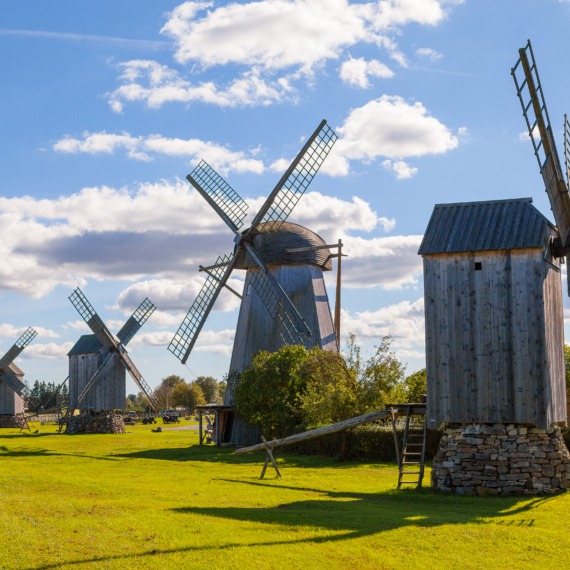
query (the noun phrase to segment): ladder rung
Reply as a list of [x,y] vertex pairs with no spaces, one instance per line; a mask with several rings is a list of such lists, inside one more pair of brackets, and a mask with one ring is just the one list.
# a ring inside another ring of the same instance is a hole
[[417,452],[404,452],[403,455],[422,455],[421,453]]

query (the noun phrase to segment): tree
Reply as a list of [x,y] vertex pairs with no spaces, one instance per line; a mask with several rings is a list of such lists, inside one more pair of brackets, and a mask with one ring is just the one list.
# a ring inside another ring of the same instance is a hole
[[221,381],[218,385],[219,394],[220,398],[220,402],[223,403],[225,399],[225,395],[227,387],[227,383],[225,381]]
[[194,410],[197,405],[204,405],[206,401],[200,386],[195,382],[188,384],[184,382],[177,384],[172,393],[172,405],[188,408],[191,414]]
[[201,389],[204,397],[207,403],[221,403],[219,391],[219,385],[216,379],[210,376],[200,376],[194,381]]
[[425,394],[427,390],[426,379],[426,369],[424,368],[406,377],[402,384],[403,392],[403,398],[401,401],[409,403],[416,403],[420,402],[421,396]]
[[173,405],[172,400],[172,394],[176,386],[181,384],[185,384],[185,380],[177,375],[170,375],[162,380],[160,386],[156,389],[155,394],[158,400],[159,407],[163,409],[168,409]]

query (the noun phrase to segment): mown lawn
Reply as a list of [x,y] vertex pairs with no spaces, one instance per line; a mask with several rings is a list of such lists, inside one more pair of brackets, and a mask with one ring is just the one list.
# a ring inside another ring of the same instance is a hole
[[264,457],[261,453],[235,457],[230,449],[197,446],[197,431],[166,431],[161,434],[150,433],[150,426],[128,427],[125,435],[68,436],[56,434],[54,427],[34,426],[40,433],[26,436],[13,429],[0,431],[0,569],[247,569],[402,569],[499,568],[503,569],[568,568],[570,561],[570,494],[526,499],[471,498],[435,494],[428,490],[396,492],[397,473],[395,464],[342,463],[320,458],[276,454],[284,477],[276,481],[272,472],[264,482],[258,479]]

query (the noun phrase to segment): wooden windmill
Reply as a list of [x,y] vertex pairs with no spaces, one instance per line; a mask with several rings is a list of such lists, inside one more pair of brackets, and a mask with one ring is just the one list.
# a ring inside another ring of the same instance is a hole
[[111,333],[79,288],[73,292],[69,299],[92,331],[92,335],[83,335],[68,354],[69,358],[69,405],[66,419],[77,410],[97,413],[105,410],[124,409],[126,396],[126,372],[127,370],[139,388],[145,395],[154,409],[158,403],[156,397],[135,366],[125,348],[156,308],[147,298],[140,305],[117,334],[118,341]]
[[[559,159],[530,42],[519,51],[520,58],[511,71],[556,223],[555,227],[533,206],[530,198],[436,205],[419,251],[424,259],[424,275],[426,330],[426,363],[429,428],[444,423],[484,423],[531,424],[542,430],[567,421],[565,377],[562,292],[560,262],[570,251],[570,200]],[[564,155],[568,158],[567,136]]]
[[[328,350],[339,350],[322,272],[332,269],[330,258],[338,256],[330,253],[329,247],[338,248],[340,257],[340,245],[328,246],[318,235],[306,228],[285,221],[304,193],[338,138],[323,120],[282,177],[246,230],[239,231],[247,214],[247,203],[203,160],[187,178],[224,221],[235,235],[235,250],[228,255],[219,257],[214,265],[200,268],[208,277],[168,348],[182,363],[186,362],[222,288],[226,287],[239,297],[227,284],[234,269],[247,270],[231,362],[231,370],[241,372],[251,363],[252,355],[262,350],[273,352],[287,344],[317,345]],[[226,431],[235,434],[230,438],[232,443],[248,443],[237,439],[235,427]],[[232,394],[228,390],[225,405],[231,405]]]
[[0,360],[0,415],[16,415],[24,412],[26,402],[32,400],[32,396],[30,391],[23,382],[24,373],[13,362],[19,355],[32,341],[37,335],[36,331],[30,327],[25,331],[11,348]]

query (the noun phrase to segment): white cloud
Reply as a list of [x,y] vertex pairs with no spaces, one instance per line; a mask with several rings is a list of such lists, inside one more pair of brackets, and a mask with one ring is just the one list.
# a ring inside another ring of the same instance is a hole
[[[15,327],[10,324],[0,324],[0,336],[10,337],[17,338],[21,336],[29,327]],[[32,328],[38,333],[37,336],[40,337],[56,338],[60,336],[60,335],[53,331],[49,329],[45,329],[44,327],[33,326]]]
[[440,0],[385,0],[380,2],[352,3],[347,0],[264,0],[249,3],[233,3],[210,10],[200,19],[195,18],[198,12],[214,5],[210,2],[186,2],[173,10],[161,32],[175,41],[177,50],[175,58],[181,63],[195,62],[204,67],[234,63],[274,70],[296,67],[306,74],[327,60],[338,58],[345,48],[363,42],[394,49],[394,44],[386,34],[410,23],[434,25],[443,20],[446,14]]
[[428,58],[432,61],[434,61],[443,57],[443,54],[438,53],[437,51],[431,48],[420,48],[416,50],[416,55],[423,58]]
[[357,312],[352,314],[342,309],[341,314],[341,326],[343,331],[349,331],[353,332],[362,339],[372,341],[380,339],[385,336],[392,336],[394,340],[393,348],[400,357],[409,357],[416,358],[424,356],[425,334],[424,299],[420,298],[414,302],[405,301],[374,311]]
[[70,321],[65,325],[60,325],[65,329],[71,328],[75,330],[86,331],[90,331],[89,326],[82,320],[78,320],[74,321]]
[[67,353],[70,351],[74,344],[73,342],[68,342],[61,345],[58,345],[54,343],[42,344],[32,344],[25,349],[21,354],[21,358],[28,360],[37,359],[42,360],[65,359],[67,358]]
[[351,111],[344,123],[337,131],[341,136],[322,167],[323,171],[333,176],[346,175],[350,170],[350,160],[370,161],[380,156],[392,159],[397,159],[444,153],[457,147],[459,143],[458,138],[452,134],[451,130],[429,114],[426,108],[419,102],[408,104],[400,96],[383,96]]
[[[177,71],[151,60],[132,60],[118,65],[125,71],[119,78],[124,83],[106,97],[113,112],[122,113],[124,102],[143,101],[150,108],[157,109],[167,102],[176,102],[189,103],[198,101],[223,107],[233,107],[257,105],[267,105],[273,102],[288,99],[295,100],[294,89],[286,78],[268,81],[261,77],[258,70],[248,71],[221,88],[212,82],[193,83],[181,77]],[[146,82],[146,86],[142,85],[141,81]]]
[[386,78],[390,78],[394,75],[393,71],[384,64],[376,60],[367,61],[363,58],[355,59],[351,58],[342,64],[340,74],[340,78],[345,82],[362,88],[366,88],[370,87],[369,76]]
[[417,173],[417,168],[409,166],[406,162],[402,161],[397,161],[393,162],[388,159],[382,162],[382,166],[387,170],[395,172],[398,179],[410,178]]
[[[235,333],[235,330],[230,330],[217,331],[207,330],[201,332],[194,350],[199,351],[213,352],[218,354],[231,355]],[[174,336],[174,332],[165,331],[154,332],[139,334],[131,341],[129,348],[131,349],[143,346],[155,346],[159,347],[168,346]]]
[[195,165],[202,159],[209,163],[213,168],[226,175],[229,171],[262,173],[265,169],[262,161],[249,157],[243,152],[233,152],[225,147],[212,142],[205,142],[198,139],[185,140],[181,139],[171,139],[156,135],[134,137],[124,131],[121,135],[109,134],[104,131],[97,133],[90,133],[86,131],[82,135],[83,139],[77,139],[67,135],[52,146],[55,151],[65,153],[88,153],[92,154],[103,153],[112,154],[116,149],[123,148],[127,151],[128,156],[137,160],[150,161],[153,154],[163,154],[171,156],[184,156],[189,158],[191,164]]

